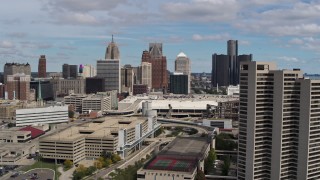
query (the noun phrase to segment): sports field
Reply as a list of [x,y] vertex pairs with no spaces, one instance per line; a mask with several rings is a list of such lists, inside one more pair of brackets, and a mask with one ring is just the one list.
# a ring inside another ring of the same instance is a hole
[[195,161],[193,160],[182,159],[178,159],[173,157],[163,157],[159,156],[152,160],[146,167],[146,169],[161,170],[180,171],[188,172],[189,171],[195,166]]

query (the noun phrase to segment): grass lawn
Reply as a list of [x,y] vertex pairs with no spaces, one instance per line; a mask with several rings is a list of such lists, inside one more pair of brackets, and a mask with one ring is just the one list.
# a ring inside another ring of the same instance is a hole
[[56,177],[55,179],[59,179],[57,178],[62,174],[58,171],[58,167],[61,165],[57,165],[55,170],[55,166],[54,162],[38,161],[36,162],[32,165],[23,167],[22,170],[22,171],[26,171],[24,172],[31,170],[31,169],[40,168],[46,168],[51,169],[55,171]]

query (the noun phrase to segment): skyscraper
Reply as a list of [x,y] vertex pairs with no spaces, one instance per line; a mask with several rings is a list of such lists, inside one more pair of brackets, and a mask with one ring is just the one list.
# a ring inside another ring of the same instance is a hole
[[22,73],[21,74],[17,73],[19,74],[9,75],[7,77],[7,87],[8,99],[12,100],[14,99],[25,100],[29,100],[30,90],[30,75],[26,75]]
[[229,63],[229,57],[230,56],[221,54],[222,55],[213,54],[212,57],[212,75],[211,73],[212,79],[212,85],[213,87],[220,86],[229,86],[230,82]]
[[188,86],[189,84],[188,75],[184,74],[181,72],[176,72],[171,75],[170,76],[170,93],[177,94],[188,94]]
[[31,73],[31,67],[29,63],[24,64],[16,63],[6,63],[4,66],[4,82],[6,85],[7,77],[8,75],[21,74],[29,75],[30,77]]
[[150,43],[149,46],[149,51],[143,51],[142,58],[142,62],[148,62],[152,64],[152,88],[163,91],[167,89],[168,84],[167,71],[167,61],[165,56],[163,56],[162,45],[162,43]]
[[[212,59],[212,79],[220,79],[224,79],[226,77],[225,72],[227,72],[228,81],[224,80],[223,80],[224,84],[224,85],[218,83],[219,87],[220,86],[239,85],[239,82],[240,63],[246,61],[252,61],[252,54],[246,55],[238,55],[238,41],[236,40],[231,40],[227,41],[227,54],[228,62],[225,62],[224,61],[224,65],[228,63],[228,66],[223,66],[224,69],[221,69],[220,70],[221,66],[217,66],[216,61],[217,60]],[[212,85],[213,87],[217,86],[217,81],[212,81]],[[220,77],[221,72],[220,74],[218,71],[223,71],[223,77]],[[222,58],[222,54],[220,57],[212,55],[213,59],[215,57]]]
[[130,92],[128,93],[132,92],[133,88],[134,77],[133,68],[132,69],[131,65],[123,65],[125,66],[121,68],[121,92]]
[[238,41],[236,40],[228,40],[227,45],[227,54],[229,57],[229,74],[230,72],[229,79],[229,83],[232,85],[237,85],[237,80],[239,71],[238,68],[239,68],[237,59],[238,55]]
[[120,54],[119,49],[116,43],[114,42],[113,35],[112,36],[112,40],[108,45],[106,49],[105,58],[106,59],[120,59]]
[[41,55],[39,59],[38,68],[38,77],[41,78],[46,78],[46,59],[45,55]]
[[97,77],[101,77],[105,79],[105,90],[108,91],[116,90],[119,93],[121,90],[121,81],[120,60],[120,53],[117,45],[114,41],[112,35],[112,40],[108,45],[108,46],[106,50],[105,60],[98,60],[97,63]]
[[182,52],[180,52],[177,56],[176,60],[175,61],[175,72],[180,72],[184,74],[184,75],[188,75],[188,93],[190,93],[191,83],[191,70],[190,61],[186,54]]
[[141,81],[140,79],[141,84],[143,84],[147,85],[147,86],[150,90],[152,86],[152,64],[147,62],[142,62],[140,67],[141,73]]
[[71,78],[76,79],[78,75],[78,66],[76,65],[63,64],[62,69],[63,78],[66,79],[67,79]]
[[86,78],[88,77],[92,77],[96,76],[96,70],[94,66],[93,65],[89,65],[87,64],[83,66],[83,69],[82,76]]
[[303,73],[299,69],[287,70],[277,70],[275,63],[257,62],[245,62],[240,65],[240,96],[239,129],[238,162],[238,180],[268,179],[320,179],[320,158],[319,154],[320,140],[319,122],[320,116],[319,109],[320,95],[320,80],[303,79]]

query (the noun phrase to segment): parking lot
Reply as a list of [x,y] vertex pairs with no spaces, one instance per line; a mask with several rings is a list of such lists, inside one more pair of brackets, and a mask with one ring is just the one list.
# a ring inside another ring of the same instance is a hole
[[9,180],[18,180],[16,179],[22,180],[26,179],[31,180],[29,179],[43,180],[54,179],[54,171],[50,169],[34,169],[22,174],[21,174],[16,177],[10,177]]

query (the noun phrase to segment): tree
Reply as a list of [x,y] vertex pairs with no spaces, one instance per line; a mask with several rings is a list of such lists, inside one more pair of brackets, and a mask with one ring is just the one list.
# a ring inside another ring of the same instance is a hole
[[211,149],[208,154],[207,158],[205,159],[204,166],[204,170],[207,175],[208,173],[213,171],[214,167],[215,159],[216,161],[217,157],[216,153],[214,149]]
[[68,116],[69,118],[73,118],[75,113],[73,112],[75,111],[68,111]]
[[105,167],[108,167],[112,164],[112,160],[110,159],[106,159],[105,162]]
[[73,165],[73,162],[70,160],[68,159],[64,161],[64,166],[65,170],[66,170],[70,169]]
[[94,167],[96,167],[98,169],[102,169],[103,167],[104,161],[100,162],[102,161],[96,160],[94,163]]
[[224,162],[222,166],[222,174],[220,175],[227,176],[228,176],[231,163],[230,162],[230,158],[228,155],[224,160]]
[[198,169],[197,174],[195,178],[195,180],[206,180],[204,172],[200,170],[199,171]]
[[112,154],[111,159],[113,163],[115,163],[121,160],[121,157],[117,154]]

